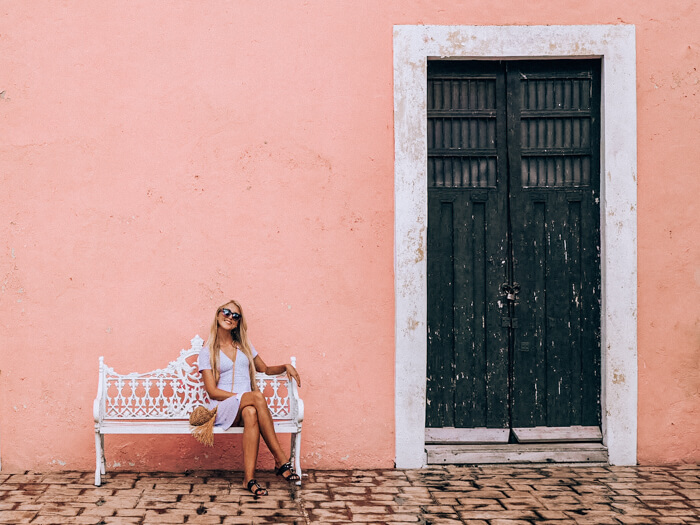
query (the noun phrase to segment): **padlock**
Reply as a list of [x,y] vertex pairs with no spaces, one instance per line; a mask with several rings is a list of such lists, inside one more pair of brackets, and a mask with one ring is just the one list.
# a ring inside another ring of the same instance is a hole
[[513,302],[517,301],[517,295],[520,289],[520,285],[518,283],[514,283],[512,286],[507,283],[503,283],[500,288],[502,294],[504,294],[507,300]]

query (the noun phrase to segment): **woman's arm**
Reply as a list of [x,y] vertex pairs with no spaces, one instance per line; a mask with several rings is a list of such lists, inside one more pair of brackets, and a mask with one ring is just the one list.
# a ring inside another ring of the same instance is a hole
[[221,401],[233,396],[234,395],[232,392],[224,390],[218,388],[216,383],[214,377],[213,373],[211,369],[205,369],[201,371],[205,389],[210,399],[213,400]]
[[254,359],[254,364],[257,371],[269,375],[277,375],[286,373],[289,378],[295,380],[300,388],[301,382],[300,377],[296,369],[290,364],[267,366],[262,359],[259,354]]

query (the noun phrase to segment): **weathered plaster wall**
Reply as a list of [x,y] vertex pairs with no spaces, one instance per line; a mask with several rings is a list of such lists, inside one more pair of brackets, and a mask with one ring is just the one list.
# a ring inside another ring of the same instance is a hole
[[669,14],[659,20],[655,14],[645,13],[650,19],[637,34],[638,52],[639,192],[638,208],[639,240],[639,463],[700,461],[700,305],[697,299],[700,292],[700,205],[696,196],[700,194],[700,150],[697,139],[700,135],[700,35],[691,29],[700,21],[700,6],[693,2],[669,4]]
[[[4,2],[0,10],[0,200],[0,341],[0,453],[3,470],[93,468],[92,410],[98,355],[119,371],[161,367],[198,333],[204,337],[214,308],[229,297],[239,297],[249,314],[252,338],[268,363],[298,356],[307,411],[302,452],[305,467],[388,467],[394,462],[394,357],[392,28],[396,24],[635,24],[637,39],[638,76],[639,462],[699,461],[700,406],[700,314],[695,298],[700,290],[697,195],[700,191],[698,137],[698,6],[689,0],[660,4],[648,0],[613,4],[601,1],[552,3],[503,1],[486,9],[478,2],[318,1],[288,3],[281,12],[277,2],[196,3]],[[108,467],[153,469],[240,468],[235,438],[208,451],[186,438],[107,438]]]
[[[377,53],[360,28],[361,13],[323,12],[299,5],[280,17],[276,5],[202,3],[100,2],[29,4],[3,3],[0,36],[2,146],[0,150],[3,245],[1,306],[2,468],[7,469],[90,468],[93,461],[92,410],[99,355],[118,371],[147,370],[166,365],[198,333],[205,338],[216,306],[234,296],[246,307],[252,340],[268,364],[283,362],[296,354],[303,381],[301,392],[308,406],[303,446],[306,467],[393,465],[392,143],[391,30],[383,53]],[[201,448],[190,438],[120,438],[106,437],[108,466],[160,469],[241,467],[234,447]],[[386,73],[371,87],[357,69],[359,64]],[[353,40],[352,48],[336,37],[340,31]],[[345,27],[354,17],[355,29]]]

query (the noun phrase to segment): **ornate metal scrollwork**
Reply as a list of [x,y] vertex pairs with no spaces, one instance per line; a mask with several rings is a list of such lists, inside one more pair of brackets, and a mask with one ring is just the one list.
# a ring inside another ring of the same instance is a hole
[[[161,419],[165,420],[186,419],[195,407],[207,404],[209,400],[202,382],[197,365],[197,357],[204,341],[198,336],[191,340],[192,346],[188,351],[183,349],[177,359],[169,363],[167,367],[145,373],[118,374],[110,367],[104,366],[105,411],[104,418],[112,420],[143,419]],[[291,419],[291,406],[289,381],[286,376],[269,376],[259,373],[255,376],[258,388],[265,394],[273,419]]]

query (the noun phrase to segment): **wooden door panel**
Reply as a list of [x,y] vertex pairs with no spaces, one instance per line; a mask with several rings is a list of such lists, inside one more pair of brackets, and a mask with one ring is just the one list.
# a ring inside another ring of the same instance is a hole
[[472,203],[467,192],[460,192],[458,214],[454,227],[458,240],[455,252],[456,279],[455,290],[459,299],[454,303],[456,321],[455,330],[455,427],[462,428],[466,427],[483,426],[480,422],[486,412],[485,402],[487,397],[486,372],[486,332],[484,327],[486,287],[485,278],[486,246],[485,242],[486,202]]
[[439,286],[428,286],[428,340],[427,387],[427,427],[454,426],[453,392],[454,372],[452,365],[454,361],[454,251],[453,212],[454,204],[452,199],[443,200],[429,201],[428,232],[428,252],[430,256],[427,260],[428,283],[439,283]]
[[505,79],[497,63],[482,63],[465,72],[459,64],[431,63],[429,67],[428,102],[428,335],[427,426],[467,428],[479,427],[504,428],[508,427],[508,333],[501,326],[504,305],[492,300],[508,276],[506,204],[507,194],[507,173],[505,157],[505,105],[496,101],[504,101]]
[[428,427],[444,427],[471,428],[475,427],[506,428],[508,421],[508,338],[499,327],[502,314],[499,306],[487,298],[497,295],[499,285],[507,276],[505,264],[505,244],[499,237],[487,234],[503,223],[498,198],[489,199],[468,191],[450,192],[437,190],[429,192],[428,263],[428,339],[429,353],[427,387],[428,410],[426,423]]
[[513,279],[521,285],[521,293],[514,314],[520,319],[515,329],[512,365],[512,425],[518,427],[545,426],[597,425],[600,418],[599,394],[600,390],[599,303],[600,280],[598,251],[599,217],[597,154],[597,135],[592,132],[599,124],[595,97],[590,96],[595,85],[594,63],[577,62],[546,69],[552,65],[517,63],[509,66],[508,83],[510,92],[520,94],[509,99],[510,214],[512,231]]
[[[595,425],[600,423],[600,375],[599,132],[600,79],[598,61],[433,62],[428,63],[428,330],[427,427],[488,428]],[[500,286],[518,283],[521,291],[515,302],[507,301]]]
[[571,301],[572,289],[578,289],[580,285],[570,271],[572,258],[567,219],[561,211],[561,195],[554,194],[536,197],[524,203],[521,221],[513,222],[513,273],[522,290],[515,310],[519,321],[515,331],[515,340],[513,356],[513,424],[520,427],[531,426],[564,426],[568,424],[567,418],[573,417],[571,390],[581,383],[578,371],[581,365],[575,363],[578,353],[576,321],[579,310]]
[[[517,282],[521,287],[519,302],[514,308],[519,325],[514,329],[514,337],[511,367],[513,371],[511,388],[512,410],[515,415],[516,426],[528,426],[545,425],[546,413],[542,399],[546,392],[547,370],[541,363],[546,363],[547,345],[547,313],[545,292],[547,284],[546,262],[548,258],[547,242],[548,234],[547,229],[546,196],[542,196],[526,203],[521,218],[528,218],[527,223],[522,225],[514,224],[513,244],[520,246],[513,251],[522,254],[514,260],[514,268],[517,274],[518,267],[529,268]],[[520,233],[527,228],[532,238],[526,238]],[[528,304],[528,308],[521,307],[522,302]]]
[[[600,248],[600,221],[599,190],[597,184],[581,202],[582,212],[586,207],[593,211],[581,214],[578,235],[581,246],[577,246],[580,263],[581,288],[580,293],[575,299],[580,305],[578,338],[580,342],[581,374],[581,408],[580,417],[581,425],[599,425],[601,421],[601,386],[602,382],[601,371],[601,271]],[[592,162],[598,162],[598,158]]]

